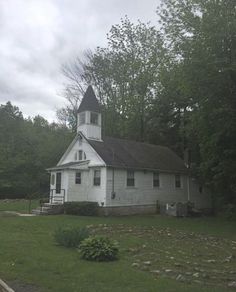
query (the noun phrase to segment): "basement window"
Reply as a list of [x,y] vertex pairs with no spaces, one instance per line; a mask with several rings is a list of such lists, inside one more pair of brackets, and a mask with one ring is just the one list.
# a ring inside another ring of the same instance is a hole
[[159,172],[153,172],[153,187],[160,187],[160,183]]
[[76,172],[75,177],[75,184],[81,184],[81,172]]
[[101,182],[101,174],[100,170],[94,170],[94,177],[93,182],[94,186],[100,186]]
[[127,187],[131,187],[135,186],[135,184],[134,171],[128,170],[127,173]]
[[180,174],[176,174],[175,177],[175,188],[181,188],[181,178]]

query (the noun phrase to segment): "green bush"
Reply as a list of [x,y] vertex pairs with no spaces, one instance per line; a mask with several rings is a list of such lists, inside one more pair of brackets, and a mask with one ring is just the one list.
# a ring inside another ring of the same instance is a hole
[[79,249],[82,258],[87,260],[94,261],[112,261],[117,259],[118,253],[118,246],[117,242],[109,239],[109,238],[97,236],[91,236],[83,241],[79,247]]
[[54,238],[58,245],[64,246],[69,248],[73,248],[78,247],[83,240],[89,237],[89,232],[87,228],[79,228],[73,227],[75,228],[60,228],[56,230],[54,234]]
[[71,215],[90,216],[94,216],[98,215],[98,208],[99,206],[97,202],[89,202],[83,201],[85,202],[68,202],[64,203],[64,208],[65,214]]

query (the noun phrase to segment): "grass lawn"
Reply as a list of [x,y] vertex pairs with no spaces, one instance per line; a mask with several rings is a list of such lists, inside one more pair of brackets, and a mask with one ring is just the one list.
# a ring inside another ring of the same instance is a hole
[[[228,284],[236,280],[236,223],[224,221],[217,218],[198,218],[192,219],[188,218],[182,219],[159,216],[141,216],[104,218],[67,216],[5,217],[0,215],[0,277],[11,284],[15,281],[25,284],[31,284],[35,291],[73,291],[77,292],[110,291],[133,291],[137,292],[162,291],[229,291]],[[103,234],[117,240],[120,246],[120,256],[118,261],[107,263],[100,263],[88,262],[81,259],[77,250],[64,248],[56,245],[53,238],[54,230],[60,226],[89,226],[92,231],[98,234]],[[0,201],[0,211],[3,208]]]
[[31,201],[31,205],[28,204],[30,204],[29,200],[19,199],[11,200],[5,199],[7,200],[0,200],[0,212],[3,211],[13,211],[21,213],[29,213],[29,206],[31,210],[34,209],[39,206],[39,199],[37,200],[33,200]]

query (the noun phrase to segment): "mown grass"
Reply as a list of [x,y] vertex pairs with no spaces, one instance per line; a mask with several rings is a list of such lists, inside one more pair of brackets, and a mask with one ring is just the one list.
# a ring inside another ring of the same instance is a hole
[[39,200],[33,200],[30,202],[29,200],[23,199],[19,199],[11,200],[5,199],[7,200],[0,200],[0,212],[3,211],[13,211],[21,213],[29,213],[29,211],[39,206]]
[[[236,271],[235,259],[233,258],[227,263],[222,263],[222,259],[234,252],[233,248],[236,237],[236,224],[214,218],[181,219],[158,216],[141,216],[104,218],[98,217],[81,217],[60,215],[62,216],[28,217],[0,217],[0,274],[2,278],[10,283],[14,280],[24,283],[34,284],[44,291],[77,291],[81,292],[104,291],[182,291],[228,291],[227,284],[231,279],[236,277],[236,274],[228,274],[228,279],[220,281],[216,279],[191,278],[187,281],[183,282],[175,280],[177,274],[183,274],[187,271],[197,272],[193,269],[204,266],[205,272],[212,277],[217,275],[217,270]],[[67,249],[56,245],[53,236],[54,232],[58,227],[69,226],[89,226],[96,233],[106,235],[119,241],[121,250],[119,260],[115,262],[105,263],[88,262],[81,259],[77,249]],[[216,262],[212,263],[206,263],[202,260],[213,258]],[[151,273],[151,270],[158,270],[162,271],[158,275]],[[151,261],[151,266],[144,266],[143,261]],[[165,273],[165,269],[172,269],[173,273]],[[139,267],[132,267],[133,262],[139,263]],[[183,265],[179,267],[175,267],[176,262]],[[213,274],[209,272],[217,269]],[[208,249],[204,249],[207,244]],[[169,258],[173,256],[174,260]]]

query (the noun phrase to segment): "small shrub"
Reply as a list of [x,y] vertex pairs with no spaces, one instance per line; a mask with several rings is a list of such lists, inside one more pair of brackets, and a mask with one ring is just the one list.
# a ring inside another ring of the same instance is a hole
[[91,236],[83,241],[80,246],[79,249],[82,258],[87,260],[94,261],[112,261],[117,259],[118,253],[118,246],[117,242],[109,239],[109,238],[97,236]]
[[98,208],[99,206],[97,202],[87,202],[83,201],[85,202],[68,202],[64,203],[64,208],[65,214],[71,215],[90,216],[94,216],[98,215]]
[[69,248],[73,248],[78,247],[83,240],[89,237],[89,232],[87,228],[60,228],[56,230],[54,234],[54,238],[58,245],[64,246]]

